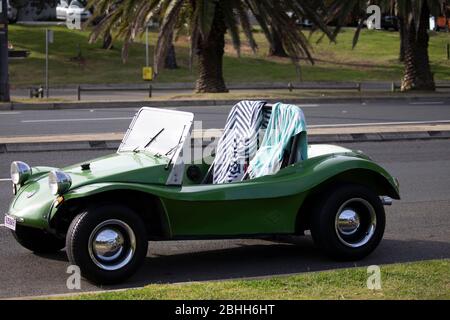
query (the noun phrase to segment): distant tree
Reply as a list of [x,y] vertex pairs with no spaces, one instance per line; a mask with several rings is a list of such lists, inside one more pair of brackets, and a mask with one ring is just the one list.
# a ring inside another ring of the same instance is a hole
[[[405,68],[401,88],[402,91],[416,90],[435,90],[435,84],[431,70],[429,60],[428,50],[429,42],[429,20],[430,14],[438,16],[444,13],[444,9],[448,4],[448,0],[375,0],[371,1],[363,0],[334,0],[329,7],[329,20],[334,20],[338,21],[338,26],[335,31],[337,33],[348,15],[356,10],[360,15],[361,21],[365,20],[367,4],[375,4],[380,6],[385,9],[394,9],[401,22],[400,30],[401,34],[400,53],[400,60],[403,60]],[[362,25],[361,22],[355,34],[353,45],[356,46]]]
[[[283,47],[291,58],[293,62],[297,63],[301,57],[306,57],[312,62],[309,43],[307,38],[289,17],[288,12],[293,12],[302,16],[306,16],[330,37],[332,36],[323,19],[315,10],[317,1],[305,0],[280,0],[276,1],[268,0],[124,0],[117,3],[115,9],[102,20],[92,33],[90,41],[94,41],[106,29],[116,28],[118,36],[124,38],[125,42],[122,53],[125,60],[128,52],[128,44],[135,39],[136,35],[142,32],[150,19],[158,12],[163,12],[162,21],[155,50],[154,59],[155,74],[159,73],[163,65],[166,54],[172,42],[172,34],[177,32],[181,25],[185,25],[189,33],[191,44],[191,57],[198,56],[199,74],[196,85],[196,92],[226,92],[227,90],[223,76],[223,59],[225,43],[225,35],[228,30],[231,37],[233,45],[239,56],[241,43],[239,26],[241,27],[253,52],[257,49],[249,19],[248,10],[255,12],[261,16],[259,23],[265,28],[273,27],[281,31],[280,35]],[[105,8],[111,4],[112,0],[91,0],[95,5],[94,15],[102,15]]]

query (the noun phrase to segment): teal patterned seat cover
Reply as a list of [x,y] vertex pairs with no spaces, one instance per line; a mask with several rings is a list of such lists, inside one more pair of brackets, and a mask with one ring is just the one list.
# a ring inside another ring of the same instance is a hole
[[[298,106],[286,104],[278,103],[273,106],[271,116],[262,142],[260,147],[250,162],[249,167],[247,171],[251,179],[267,175],[274,174],[280,170],[282,163],[285,150],[288,146],[291,138],[301,133],[306,133],[307,128],[305,118],[303,112]],[[301,139],[299,147],[301,150],[302,160],[307,160],[307,139]]]

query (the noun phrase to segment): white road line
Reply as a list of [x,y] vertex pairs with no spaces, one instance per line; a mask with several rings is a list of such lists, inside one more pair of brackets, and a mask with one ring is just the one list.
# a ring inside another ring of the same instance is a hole
[[0,182],[7,181],[11,181],[11,179],[9,178],[2,178],[1,177]]
[[47,119],[27,120],[21,120],[22,123],[36,123],[55,122],[71,122],[92,121],[103,121],[124,120],[130,120],[134,118],[132,117],[113,117],[109,118],[85,118],[65,119]]
[[298,107],[303,108],[316,107],[320,107],[320,104],[297,104]]
[[21,112],[0,112],[0,115],[14,115],[21,114]]
[[5,225],[4,224],[0,224],[0,227],[5,227]]
[[408,125],[429,124],[441,124],[439,123],[445,124],[450,123],[450,120],[437,120],[435,121],[419,121],[397,122],[381,122],[375,123],[377,122],[371,123],[350,123],[334,124],[314,125],[310,125],[307,127],[312,128],[335,127],[345,127],[366,126],[370,126],[391,125]]
[[444,101],[434,101],[430,102],[411,102],[410,105],[431,105],[444,104]]
[[[393,125],[407,125],[430,124],[438,124],[440,123],[445,124],[450,123],[450,120],[433,120],[429,121],[415,121],[393,122],[387,122],[349,123],[334,124],[312,125],[307,126],[311,128],[334,127],[342,127],[365,126]],[[116,117],[114,118],[90,118],[68,119],[51,119],[29,120],[22,120],[21,123],[33,123],[56,122],[62,122],[99,121],[125,120],[130,120],[134,117]]]

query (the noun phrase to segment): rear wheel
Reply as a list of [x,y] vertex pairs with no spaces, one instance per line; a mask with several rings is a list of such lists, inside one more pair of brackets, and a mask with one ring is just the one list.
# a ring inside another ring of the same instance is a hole
[[66,238],[66,249],[70,263],[79,266],[83,276],[92,282],[104,284],[109,284],[121,282],[135,273],[143,261],[147,253],[148,243],[146,232],[142,219],[133,211],[126,206],[112,205],[104,205],[89,209],[75,217],[70,226]]
[[323,200],[315,209],[311,218],[311,233],[315,243],[327,254],[335,259],[344,260],[359,260],[370,254],[378,245],[383,237],[385,225],[385,214],[383,206],[378,196],[372,190],[360,185],[347,184],[337,186],[322,195]]
[[17,225],[15,231],[12,231],[12,233],[17,242],[27,249],[32,251],[36,253],[40,253],[44,254],[49,253],[54,253],[59,251],[64,248],[65,244],[64,240],[57,237],[43,230],[20,225]]

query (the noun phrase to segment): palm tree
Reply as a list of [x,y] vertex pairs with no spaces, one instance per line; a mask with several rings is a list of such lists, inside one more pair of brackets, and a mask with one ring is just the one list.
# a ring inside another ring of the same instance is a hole
[[[339,25],[334,32],[338,32],[344,20],[351,12],[355,12],[355,8],[359,14],[362,22],[366,15],[366,9],[369,4],[377,4],[385,10],[389,9],[394,10],[400,19],[401,40],[400,58],[403,60],[405,68],[401,88],[402,91],[418,90],[424,90],[435,91],[435,84],[430,66],[428,53],[429,37],[428,32],[430,15],[439,16],[443,11],[448,2],[447,0],[375,0],[371,1],[363,0],[335,0],[329,7],[330,14],[329,19],[337,19]],[[353,43],[355,47],[358,40],[362,23],[360,23],[355,34]]]
[[313,62],[307,37],[301,31],[289,17],[288,12],[293,12],[298,16],[308,17],[315,25],[332,39],[332,35],[328,30],[324,20],[316,11],[318,1],[303,0],[147,0],[91,0],[95,5],[94,15],[101,15],[111,3],[115,3],[114,9],[96,26],[91,35],[91,41],[95,41],[98,36],[104,31],[115,27],[117,36],[124,38],[125,44],[122,50],[123,58],[127,56],[128,44],[134,40],[137,35],[141,33],[148,21],[157,13],[161,14],[162,20],[154,55],[154,69],[156,76],[162,68],[166,54],[170,46],[172,35],[176,35],[180,29],[187,29],[190,37],[190,43],[191,57],[197,56],[199,73],[196,88],[196,92],[226,92],[227,90],[223,76],[223,69],[222,65],[225,43],[225,35],[228,30],[231,37],[233,45],[239,56],[241,43],[240,32],[241,27],[252,50],[256,52],[257,48],[249,18],[249,10],[258,14],[260,18],[258,22],[264,30],[274,28],[283,32],[280,34],[283,47],[294,63],[298,63],[300,57],[306,57]]

